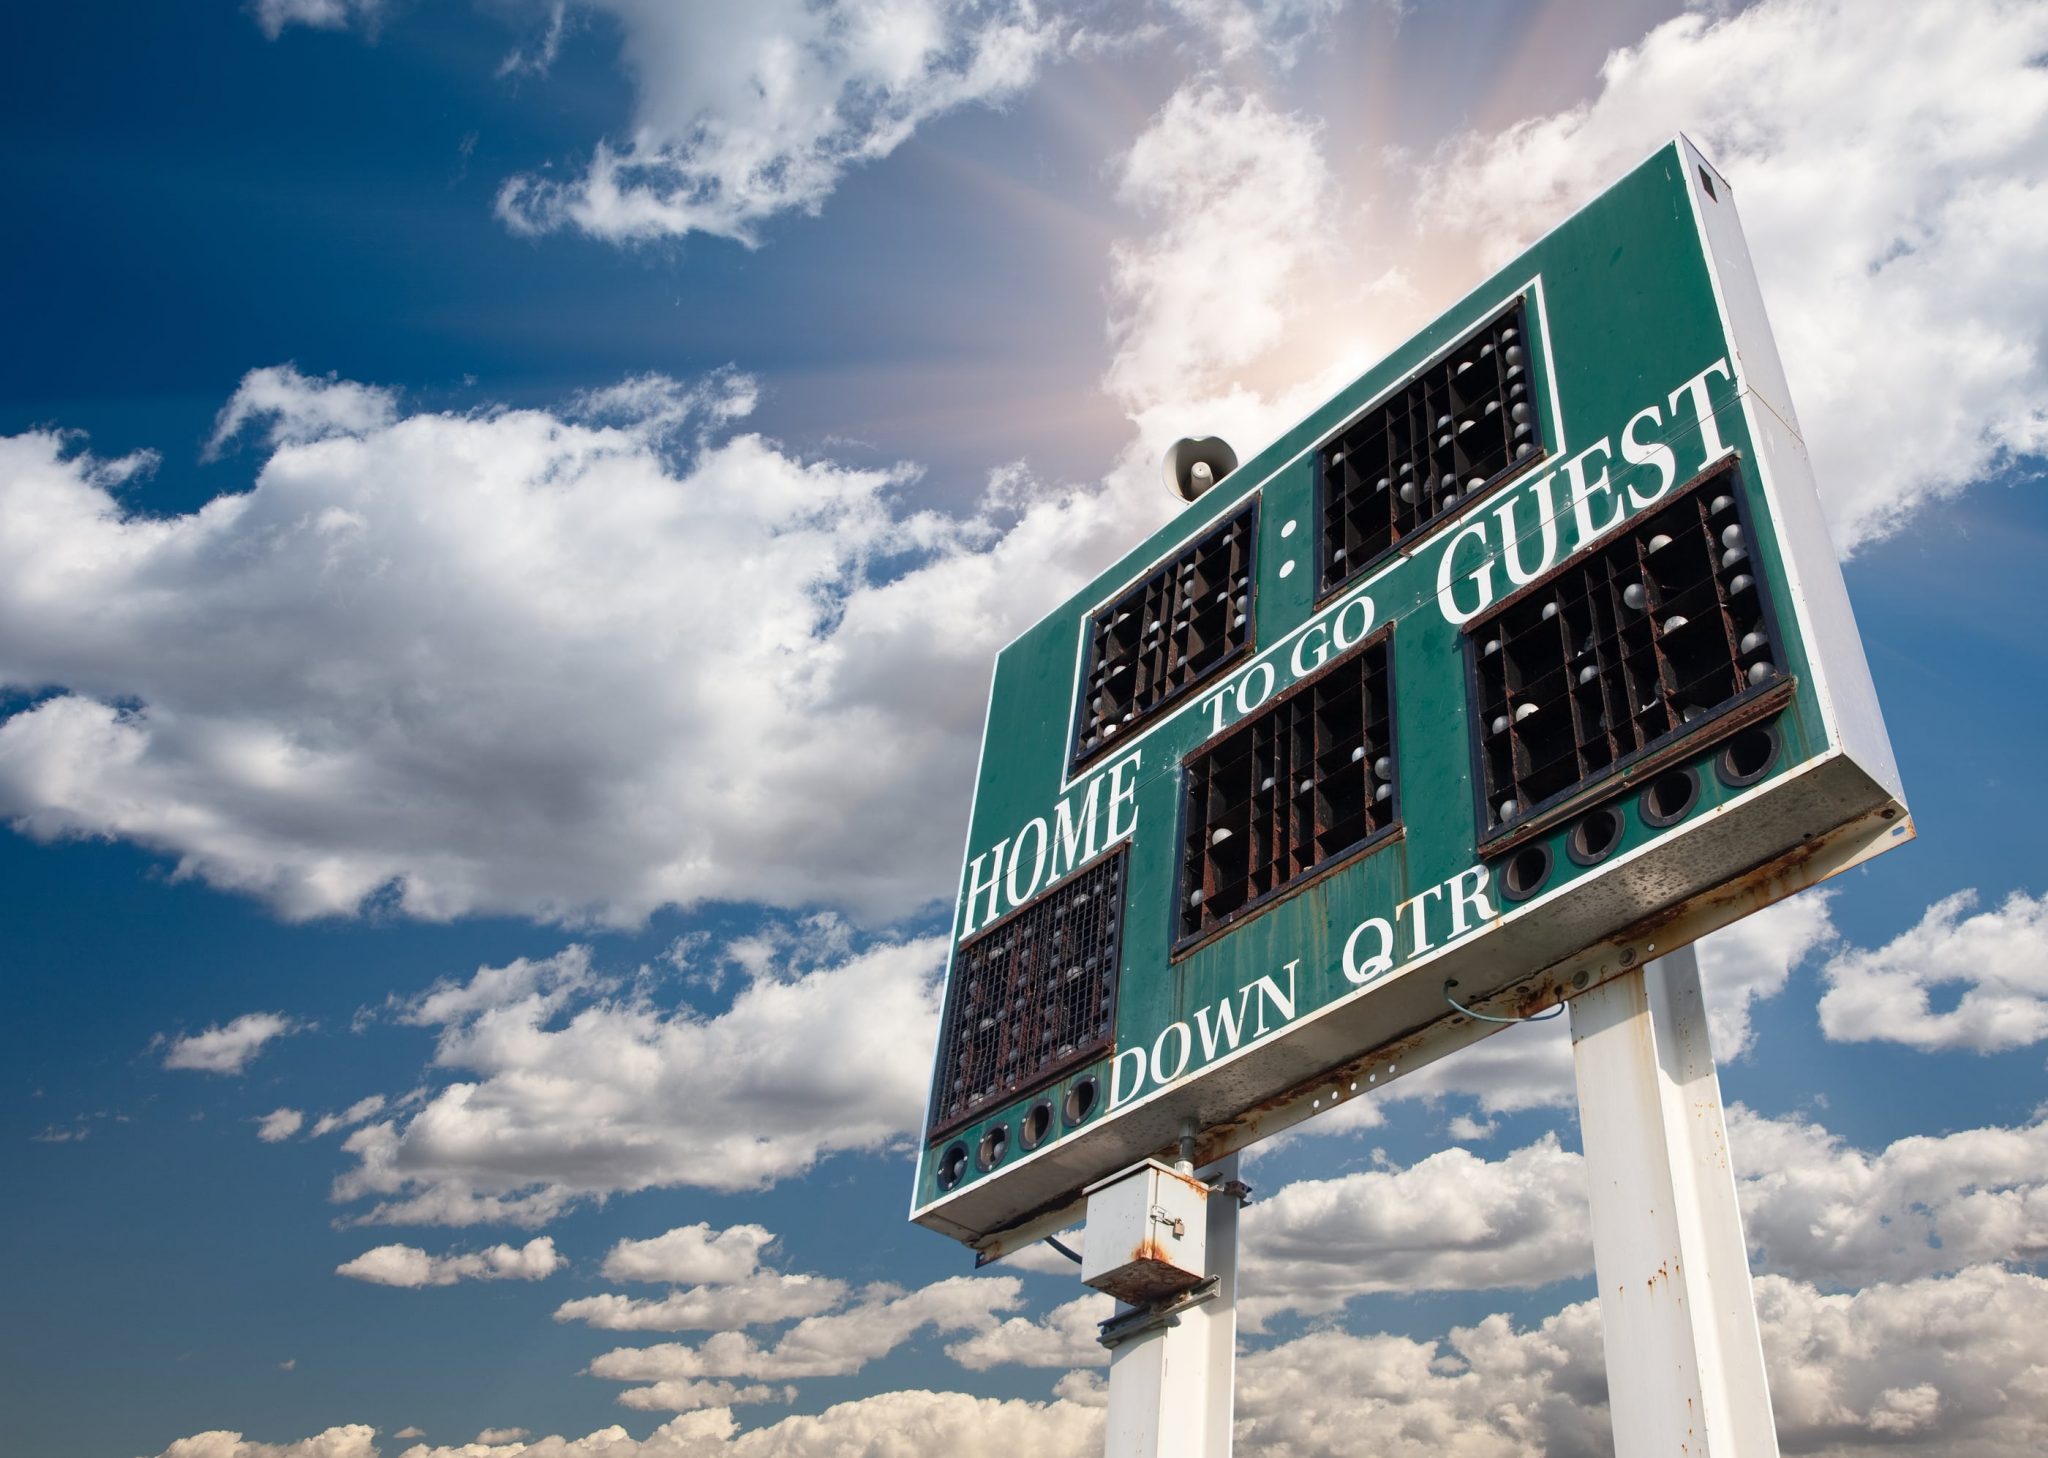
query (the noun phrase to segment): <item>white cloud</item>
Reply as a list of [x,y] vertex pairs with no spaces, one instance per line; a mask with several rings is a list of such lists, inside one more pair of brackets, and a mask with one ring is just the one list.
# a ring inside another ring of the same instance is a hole
[[1753,1048],[1756,1036],[1749,1017],[1754,1005],[1782,993],[1791,971],[1816,952],[1833,944],[1838,936],[1830,917],[1831,890],[1815,890],[1784,900],[1746,917],[1696,944],[1704,1000],[1707,1008],[1710,1042],[1716,1059],[1725,1062],[1742,1057]]
[[800,1320],[767,1347],[736,1331],[720,1332],[697,1344],[669,1343],[615,1349],[595,1357],[588,1370],[597,1377],[624,1382],[649,1383],[706,1378],[732,1378],[768,1381],[850,1375],[928,1328],[941,1333],[986,1332],[997,1326],[997,1314],[1021,1305],[1021,1282],[1015,1277],[952,1277],[906,1293],[889,1286],[869,1287],[857,1304],[843,1311]]
[[1990,0],[1888,8],[1881,25],[1855,0],[1765,0],[1729,14],[1710,8],[1678,16],[1606,60],[1598,94],[1587,104],[1448,145],[1425,173],[1417,219],[1437,248],[1460,239],[1496,264],[1678,130],[1689,132],[1732,181],[1838,544],[1851,550],[2012,461],[2048,451],[2048,278],[2035,265],[2048,204],[2048,8]]
[[621,1405],[643,1411],[688,1412],[703,1409],[793,1401],[797,1389],[791,1385],[739,1384],[726,1381],[671,1379],[624,1391],[618,1399]]
[[281,1107],[258,1119],[257,1137],[260,1141],[269,1143],[282,1142],[296,1134],[304,1124],[305,1116],[302,1111],[286,1107]]
[[[1036,1458],[1090,1458],[1102,1450],[1101,1414],[1077,1403],[1000,1400],[955,1393],[914,1390],[881,1393],[742,1433],[726,1408],[684,1413],[638,1441],[616,1425],[579,1438],[551,1437],[534,1440],[518,1452],[521,1458],[896,1458],[943,1453],[955,1458],[1009,1458],[1025,1452]],[[463,1447],[407,1448],[398,1458],[482,1458]]]
[[331,1427],[312,1437],[282,1445],[246,1440],[241,1433],[222,1430],[201,1433],[173,1441],[157,1458],[379,1458],[373,1426],[353,1424]]
[[216,456],[253,423],[268,422],[263,435],[269,446],[302,445],[337,436],[358,436],[389,427],[396,419],[397,395],[392,391],[341,380],[334,374],[321,378],[303,376],[292,364],[250,370],[219,415],[207,448],[208,456]]
[[1729,1144],[1737,1164],[1745,1230],[1759,1268],[1783,1272],[1827,1288],[1939,1274],[1987,1261],[2038,1261],[2048,1257],[2048,1124],[1970,1129],[1937,1136],[1910,1136],[1872,1155],[1856,1149],[1818,1125],[1796,1119],[1764,1119],[1737,1105],[1729,1111]]
[[999,102],[1031,81],[1056,34],[1028,0],[864,0],[858,4],[765,0],[744,6],[677,6],[662,0],[587,0],[589,7],[618,21],[635,90],[633,130],[621,143],[601,142],[581,176],[566,184],[529,174],[507,181],[498,198],[498,214],[517,231],[536,232],[571,226],[608,241],[620,242],[704,232],[753,243],[763,221],[788,210],[815,212],[849,169],[888,156],[924,123],[967,104]]
[[844,1282],[823,1276],[762,1271],[748,1275],[730,1284],[697,1286],[653,1299],[636,1299],[612,1292],[566,1301],[554,1314],[557,1321],[580,1321],[600,1329],[616,1331],[732,1331],[753,1325],[768,1325],[824,1313],[842,1304],[848,1292]]
[[505,1427],[501,1428],[487,1428],[481,1431],[473,1441],[477,1445],[491,1446],[519,1442],[529,1436],[528,1430],[521,1427]]
[[501,1244],[477,1251],[436,1256],[418,1248],[402,1244],[391,1244],[373,1248],[337,1267],[337,1274],[374,1284],[406,1288],[451,1285],[463,1280],[541,1280],[553,1274],[566,1263],[550,1237],[542,1236],[520,1247]]
[[321,1137],[336,1130],[355,1126],[383,1111],[387,1101],[383,1095],[369,1095],[339,1112],[322,1115],[312,1126],[308,1137]]
[[1445,1149],[1407,1168],[1374,1170],[1288,1185],[1245,1211],[1243,1236],[1245,1259],[1240,1309],[1249,1329],[1257,1330],[1267,1316],[1282,1309],[1319,1315],[1339,1311],[1352,1296],[1375,1292],[1536,1287],[1591,1271],[1582,1160],[1549,1135],[1496,1161],[1487,1161],[1463,1149]]
[[1344,0],[1166,0],[1167,7],[1192,28],[1222,59],[1229,60],[1263,51],[1283,66],[1292,65],[1302,45],[1342,9]]
[[[2037,1332],[2048,1315],[2048,1281],[1991,1267],[1976,1267],[1954,1278],[1875,1286],[1854,1295],[1830,1295],[1781,1277],[1764,1276],[1755,1283],[1777,1423],[1785,1451],[1832,1454],[1959,1454],[1974,1458],[2039,1450],[2048,1433],[2048,1371],[2039,1363]],[[1452,1331],[1446,1343],[1322,1332],[1240,1359],[1238,1441],[1266,1453],[1387,1458],[1490,1458],[1511,1454],[1590,1455],[1611,1451],[1597,1305],[1583,1302],[1522,1331],[1501,1315]]]
[[257,24],[268,38],[276,40],[289,25],[301,25],[315,29],[340,30],[358,22],[373,26],[383,9],[383,0],[249,0],[249,9]]
[[1329,245],[1325,231],[1304,224],[1332,189],[1315,124],[1275,110],[1256,96],[1197,82],[1177,90],[1121,159],[1118,183],[1121,200],[1158,223],[1158,232],[1144,241],[1119,243],[1111,254],[1117,304],[1110,329],[1118,350],[1104,383],[1140,411],[1189,398],[1191,386],[1212,388],[1277,344],[1288,321],[1292,286]]
[[716,1017],[658,1007],[641,995],[620,995],[590,974],[586,950],[576,946],[513,977],[486,967],[467,989],[440,989],[412,1007],[412,1016],[444,1015],[434,1065],[464,1075],[432,1093],[414,1113],[360,1127],[342,1146],[359,1161],[335,1183],[338,1200],[381,1199],[367,1220],[416,1223],[543,1222],[579,1199],[654,1187],[755,1188],[801,1173],[828,1152],[879,1147],[917,1126],[925,1097],[922,1058],[935,1034],[938,941],[885,942],[821,967],[797,949],[762,967]]
[[742,1224],[715,1231],[708,1223],[700,1223],[673,1228],[661,1235],[643,1240],[619,1240],[607,1254],[602,1273],[613,1280],[672,1283],[678,1285],[723,1284],[739,1282],[754,1274],[761,1254],[775,1239],[775,1235],[759,1224]]
[[252,1012],[196,1033],[169,1039],[162,1065],[167,1069],[200,1071],[228,1075],[241,1074],[272,1040],[304,1030],[306,1026],[280,1013]]
[[[1241,1319],[1254,1332],[1280,1311],[1319,1316],[1340,1312],[1353,1297],[1373,1293],[1537,1287],[1593,1271],[1583,1157],[1547,1135],[1494,1161],[1461,1149],[1444,1150],[1417,1163],[1289,1184],[1248,1208],[1244,1221]],[[1727,1110],[1728,1141],[1754,1267],[1830,1290],[1944,1274],[1978,1263],[2048,1259],[2048,1122],[1904,1138],[1874,1153],[1857,1149],[1823,1127],[1796,1117],[1765,1119],[1737,1103]],[[1031,1323],[1012,1320],[1000,1332],[1021,1338]],[[989,1350],[993,1335],[964,1345]]]
[[1005,532],[987,517],[946,518],[897,505],[901,474],[801,461],[720,423],[747,404],[747,382],[724,374],[701,384],[601,401],[608,424],[539,410],[400,415],[357,432],[301,439],[349,412],[306,405],[354,387],[300,377],[252,489],[186,514],[150,515],[115,496],[138,465],[96,462],[56,432],[0,438],[0,681],[46,695],[0,722],[0,814],[34,838],[120,837],[176,856],[178,874],[261,896],[290,918],[381,909],[429,919],[488,912],[633,924],[658,907],[721,899],[848,906],[874,917],[899,917],[945,894],[957,865],[958,825],[926,807],[965,798],[992,652],[1165,512],[1157,486],[1076,489],[1033,501]]
[[[1843,1042],[1889,1041],[1928,1051],[1963,1050],[1988,1053],[2031,1045],[2048,1037],[2048,895],[2037,899],[2016,891],[1998,909],[1967,915],[1979,902],[1976,891],[1961,891],[1933,904],[1919,923],[1879,949],[1850,949],[1830,960],[1824,972],[1828,987],[1819,1004],[1820,1022],[1828,1038]],[[1936,1011],[1934,995],[1956,993],[1950,1006]]]
[[[1981,1265],[1953,1277],[1877,1285],[1851,1295],[1829,1295],[1779,1276],[1759,1277],[1756,1292],[1777,1423],[1784,1451],[1843,1458],[1996,1458],[2048,1449],[2048,1371],[2039,1358],[2039,1333],[2048,1323],[2048,1280]],[[1499,1314],[1453,1330],[1441,1341],[1324,1330],[1238,1358],[1238,1450],[1297,1458],[1582,1458],[1612,1451],[1598,1309],[1586,1301],[1524,1328]],[[1001,1458],[1014,1453],[1076,1458],[1101,1451],[1101,1390],[1093,1374],[1075,1373],[1059,1383],[1066,1399],[1037,1404],[922,1391],[886,1392],[744,1432],[726,1407],[684,1413],[637,1441],[620,1427],[530,1441],[520,1458],[829,1458],[946,1452],[965,1458]],[[235,1434],[206,1434],[174,1446],[159,1458],[370,1458],[370,1429],[339,1429],[290,1448],[241,1443]],[[462,1449],[419,1445],[400,1458],[474,1458]],[[354,1434],[355,1447],[310,1447],[337,1434]]]
[[1113,1314],[1117,1303],[1105,1294],[1091,1293],[1058,1306],[1038,1319],[1011,1318],[945,1348],[947,1356],[971,1370],[985,1370],[1002,1364],[1035,1367],[1076,1367],[1108,1363],[1110,1353],[1099,1344],[1100,1324]]

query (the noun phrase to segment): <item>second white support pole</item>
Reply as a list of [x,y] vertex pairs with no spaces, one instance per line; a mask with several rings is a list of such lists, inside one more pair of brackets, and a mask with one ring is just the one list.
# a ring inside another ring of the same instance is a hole
[[1616,1458],[1776,1458],[1779,1452],[1723,1115],[1695,955],[1688,946],[1577,996],[1569,1005]]
[[[1180,1311],[1172,1325],[1129,1339],[1112,1351],[1106,1431],[1106,1458],[1229,1458],[1234,1407],[1235,1295],[1239,1201],[1218,1192],[1207,1200],[1206,1252],[1209,1271],[1220,1279],[1216,1298]],[[1238,1178],[1238,1156],[1234,1154],[1197,1172],[1196,1177],[1214,1187]]]

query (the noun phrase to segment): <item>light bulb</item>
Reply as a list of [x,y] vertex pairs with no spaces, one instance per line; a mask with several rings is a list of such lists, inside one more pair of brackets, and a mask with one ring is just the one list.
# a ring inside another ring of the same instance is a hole
[[1739,547],[1743,544],[1743,533],[1740,524],[1731,524],[1722,531],[1721,538],[1723,546],[1731,549]]
[[1647,553],[1656,553],[1661,551],[1671,544],[1672,539],[1669,535],[1660,533],[1652,537],[1647,546]]
[[1739,574],[1729,582],[1729,591],[1731,595],[1739,595],[1750,590],[1754,586],[1753,579],[1747,574]]
[[1745,655],[1755,652],[1767,645],[1768,641],[1767,637],[1761,631],[1753,631],[1744,635],[1739,644],[1740,652]]
[[1748,672],[1748,680],[1751,685],[1758,685],[1768,680],[1774,673],[1774,666],[1767,661],[1752,665]]
[[1635,611],[1641,611],[1647,606],[1647,591],[1641,583],[1631,583],[1623,590],[1623,601],[1626,606]]
[[1381,756],[1375,762],[1373,767],[1375,775],[1383,781],[1391,780],[1393,772],[1393,762],[1389,756]]

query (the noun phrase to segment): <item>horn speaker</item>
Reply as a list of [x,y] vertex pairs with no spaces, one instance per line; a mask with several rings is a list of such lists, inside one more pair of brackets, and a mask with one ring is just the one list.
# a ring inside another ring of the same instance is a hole
[[1219,437],[1182,438],[1169,447],[1163,459],[1163,470],[1170,489],[1184,501],[1193,502],[1237,467],[1238,459],[1233,449]]

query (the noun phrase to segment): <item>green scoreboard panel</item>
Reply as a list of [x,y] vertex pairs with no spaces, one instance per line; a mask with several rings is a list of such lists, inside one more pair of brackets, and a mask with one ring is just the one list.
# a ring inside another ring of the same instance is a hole
[[1898,777],[1726,181],[1679,138],[1578,212],[1320,409],[1249,460],[999,655],[955,918],[952,957],[911,1217],[994,1256],[1074,1218],[1086,1186],[1195,1132],[1205,1162],[1353,1097],[1492,1030],[1448,1000],[1507,1017],[1540,1009],[1912,836]]

